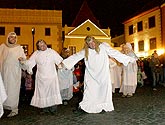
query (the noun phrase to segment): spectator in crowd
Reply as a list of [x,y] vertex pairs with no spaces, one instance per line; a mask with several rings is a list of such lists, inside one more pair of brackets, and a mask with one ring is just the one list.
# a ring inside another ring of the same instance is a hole
[[153,90],[157,90],[156,86],[159,84],[160,77],[159,79],[160,76],[161,68],[163,66],[160,61],[158,57],[159,56],[155,56],[154,52],[151,57],[151,60],[149,66],[151,67],[152,77],[152,84]]

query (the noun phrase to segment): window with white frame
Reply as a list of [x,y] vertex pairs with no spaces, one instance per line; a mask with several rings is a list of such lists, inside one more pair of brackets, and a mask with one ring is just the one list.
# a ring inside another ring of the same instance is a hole
[[69,46],[70,53],[71,55],[75,53],[76,53],[76,46]]
[[144,40],[142,40],[138,42],[139,51],[144,51]]
[[156,38],[151,38],[150,41],[150,50],[155,49],[156,49]]

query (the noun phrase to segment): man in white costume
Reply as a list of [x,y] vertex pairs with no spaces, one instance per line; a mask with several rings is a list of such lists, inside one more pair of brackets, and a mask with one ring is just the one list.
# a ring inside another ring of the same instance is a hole
[[56,65],[58,66],[62,61],[63,59],[57,52],[50,48],[47,48],[47,45],[45,41],[41,39],[36,42],[37,49],[31,56],[28,60],[24,60],[23,58],[19,58],[21,64],[22,64],[26,67],[27,71],[29,74],[33,74],[32,70],[35,65],[37,65],[37,68],[35,82],[35,87],[34,94],[31,101],[31,105],[43,109],[41,112],[42,113],[49,113],[54,114],[57,105],[62,104],[62,101],[60,93],[59,84],[59,80],[57,74]]
[[[122,97],[132,97],[135,92],[137,85],[137,62],[135,61],[136,62],[132,62],[127,65],[128,66],[123,66],[122,83],[120,89],[120,91],[118,92],[123,93]],[[134,52],[133,53],[132,47],[130,43],[126,43],[123,47],[124,47],[123,53],[126,55],[131,57],[135,59],[136,60],[138,60],[138,58]]]
[[6,101],[4,103],[4,108],[12,111],[10,112],[11,113],[7,116],[10,117],[17,115],[18,113],[19,96],[21,83],[21,66],[19,63],[18,58],[21,57],[26,58],[26,56],[23,49],[20,45],[17,44],[17,37],[15,32],[10,32],[7,37],[6,43],[1,44],[0,47],[0,71],[2,75],[2,80],[3,80],[7,95],[8,96]]
[[2,80],[1,73],[0,74],[0,118],[1,118],[4,112],[3,108],[3,104],[4,102],[7,98],[6,89],[5,91],[4,85]]
[[110,111],[114,110],[114,108],[112,100],[112,88],[110,72],[109,65],[109,57],[115,58],[118,61],[124,64],[124,65],[128,65],[129,62],[133,62],[136,61],[132,58],[123,54],[116,50],[112,48],[106,43],[102,43],[97,40],[92,36],[87,36],[85,39],[85,44],[84,49],[83,49],[79,52],[69,57],[63,61],[64,66],[69,69],[70,69],[80,60],[84,58],[85,58],[85,66],[86,66],[84,78],[84,92],[83,99],[79,104],[80,108],[86,112],[89,113],[99,113],[103,111],[103,110],[107,112]]

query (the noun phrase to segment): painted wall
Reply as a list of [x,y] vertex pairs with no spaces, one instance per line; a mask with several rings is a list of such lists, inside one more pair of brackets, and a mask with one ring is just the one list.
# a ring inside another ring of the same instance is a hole
[[[34,50],[36,50],[36,48],[35,44],[38,39],[44,39],[47,43],[47,44],[52,46],[53,49],[59,52],[61,51],[62,47],[62,11],[52,10],[40,10],[22,9],[0,9],[0,27],[5,27],[5,35],[0,35],[0,44],[6,41],[6,38],[9,32],[13,32],[14,31],[14,27],[20,27],[20,36],[18,36],[18,43],[22,45],[28,45],[28,55],[30,55],[33,51],[33,46],[32,27],[36,28],[35,29],[34,42]],[[45,28],[50,28],[50,36],[45,36]]]
[[[125,40],[131,43],[134,43],[134,49],[136,54],[140,56],[150,56],[153,52],[156,49],[150,50],[150,46],[149,41],[151,38],[156,38],[156,48],[159,52],[159,49],[162,53],[162,42],[161,25],[161,17],[160,8],[158,7],[156,7],[152,9],[144,12],[124,22]],[[149,22],[148,21],[149,17],[153,17],[151,16],[155,16],[156,27],[150,28],[148,26]],[[138,42],[142,40],[144,40],[144,51],[138,51]],[[137,32],[137,23],[139,22],[142,21],[143,23],[143,31]],[[129,35],[129,26],[132,25],[133,25],[134,33],[131,35]]]

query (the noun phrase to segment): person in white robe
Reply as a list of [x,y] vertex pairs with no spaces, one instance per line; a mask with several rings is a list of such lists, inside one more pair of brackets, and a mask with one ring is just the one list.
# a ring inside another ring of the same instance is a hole
[[135,92],[137,85],[137,71],[138,67],[137,66],[137,62],[136,62],[138,59],[138,58],[134,52],[133,53],[132,47],[130,43],[126,43],[124,47],[124,54],[125,54],[135,59],[136,61],[134,62],[129,63],[127,66],[123,66],[122,82],[121,87],[119,92],[124,94],[121,96],[123,97],[132,97]]
[[[74,68],[73,68],[70,70],[69,70],[65,68],[62,68],[58,69],[58,74],[60,89],[60,91],[64,106],[65,105],[67,105],[69,100],[73,97],[73,72]],[[70,50],[66,48],[63,48],[61,52],[61,57],[64,59],[70,56]]]
[[120,88],[121,84],[121,78],[122,70],[121,65],[123,64],[121,64],[113,58],[110,58],[110,70],[111,76],[112,88],[112,92],[115,93],[115,90],[119,88]]
[[21,64],[25,66],[29,74],[33,74],[32,68],[33,69],[36,64],[37,68],[35,80],[35,87],[34,94],[31,101],[31,105],[35,107],[42,108],[41,113],[49,113],[54,114],[56,110],[57,106],[57,105],[62,104],[62,102],[59,85],[59,80],[58,78],[56,66],[59,66],[63,59],[56,51],[50,48],[47,48],[47,45],[45,41],[41,39],[37,41],[36,46],[37,46],[37,50],[32,54],[28,60],[24,60],[23,58],[19,58]]
[[4,112],[3,105],[4,102],[7,98],[6,89],[5,91],[3,80],[2,82],[1,72],[0,74],[0,118],[1,118]]
[[110,65],[110,73],[112,86],[112,92],[115,93],[115,85],[116,81],[115,80],[115,68],[117,65],[113,58],[111,58],[109,59],[110,63],[109,61]]
[[3,105],[5,109],[11,110],[10,114],[7,116],[10,117],[14,116],[18,114],[18,110],[19,98],[21,82],[21,72],[22,72],[21,68],[22,68],[20,64],[19,63],[18,59],[19,57],[26,58],[26,56],[22,47],[18,44],[17,43],[17,36],[15,32],[10,32],[7,37],[6,43],[2,43],[0,46],[0,71],[2,75],[2,77],[7,95],[8,96],[6,100]]
[[103,110],[107,112],[112,110],[113,112],[114,108],[112,100],[112,88],[110,72],[109,65],[109,57],[115,58],[118,61],[124,64],[124,65],[128,65],[129,62],[133,62],[136,61],[132,58],[123,54],[109,46],[109,44],[104,42],[102,43],[97,40],[92,36],[87,36],[85,39],[85,44],[83,49],[75,54],[72,55],[66,59],[64,59],[63,64],[67,69],[71,69],[78,61],[84,58],[85,59],[85,63],[86,69],[85,67],[84,84],[84,93],[82,101],[79,103],[80,109],[88,113],[99,113],[103,111]]

